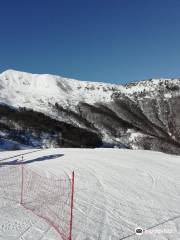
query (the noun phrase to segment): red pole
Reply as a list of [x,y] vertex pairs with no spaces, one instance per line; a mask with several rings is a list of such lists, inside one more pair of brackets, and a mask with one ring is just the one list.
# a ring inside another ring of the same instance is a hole
[[22,162],[21,167],[21,199],[20,204],[23,204],[23,195],[24,181],[24,166]]
[[70,204],[71,209],[70,222],[70,227],[69,236],[69,240],[72,240],[72,231],[73,217],[73,210],[74,196],[74,170],[72,173],[72,177],[71,192],[71,204],[70,202],[71,206]]

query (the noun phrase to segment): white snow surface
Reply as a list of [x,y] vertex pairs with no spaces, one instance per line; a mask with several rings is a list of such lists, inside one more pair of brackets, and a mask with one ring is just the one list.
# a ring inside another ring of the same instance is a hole
[[[24,155],[24,161],[45,157],[45,161],[35,161],[28,165],[41,174],[48,176],[52,174],[58,176],[63,172],[70,174],[74,169],[75,173],[74,219],[73,217],[73,240],[117,240],[128,239],[159,240],[180,240],[180,157],[151,151],[139,150],[111,149],[48,149]],[[42,222],[34,219],[32,215],[20,210],[17,215],[13,207],[4,206],[0,211],[0,240],[22,239],[27,240],[37,240],[41,239],[46,240],[54,240],[59,239],[55,232]],[[4,152],[0,153],[0,159],[20,154],[26,153],[31,150],[26,151]],[[135,235],[135,228],[140,227],[145,230],[142,236]],[[16,237],[23,229],[27,229],[27,233],[21,238]],[[50,155],[58,158],[46,159]],[[60,154],[64,156],[58,156]]]

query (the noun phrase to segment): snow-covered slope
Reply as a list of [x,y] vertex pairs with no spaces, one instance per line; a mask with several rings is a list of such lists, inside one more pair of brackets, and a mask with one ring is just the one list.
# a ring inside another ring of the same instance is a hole
[[[91,104],[98,102],[110,102],[112,99],[112,93],[116,92],[120,92],[125,95],[132,96],[136,94],[144,92],[148,92],[152,95],[156,94],[155,90],[159,89],[162,84],[164,89],[167,83],[174,86],[179,85],[180,87],[180,79],[154,79],[132,83],[124,86],[122,85],[94,82],[81,81],[48,74],[34,74],[12,70],[8,70],[0,74],[0,86],[1,92],[0,97],[0,101],[5,103],[9,103],[11,106],[32,108],[35,110],[40,110],[48,113],[48,106],[57,103],[62,104],[71,108],[75,107],[79,102],[85,102]],[[170,97],[170,95],[166,94],[165,97]]]
[[96,102],[110,102],[112,93],[115,90],[120,90],[125,88],[122,86],[118,86],[113,84],[97,83],[74,80],[52,75],[46,74],[33,74],[11,70],[8,70],[0,74],[0,89],[1,87],[0,101],[5,103],[9,103],[11,106],[32,108],[39,111],[40,110],[48,113],[48,106],[57,102],[66,106],[72,107],[72,108],[82,101],[92,104]]
[[[75,171],[75,189],[73,231],[73,240],[118,240],[129,239],[134,240],[138,239],[147,240],[179,240],[180,236],[180,174],[180,157],[151,151],[132,150],[106,149],[50,149],[28,154],[24,156],[24,161],[35,160],[29,166],[42,175],[50,176],[52,174],[60,177],[62,171],[68,174],[73,170]],[[43,221],[38,221],[31,215],[19,209],[11,209],[1,199],[0,218],[0,239],[5,240],[12,240],[18,239],[17,236],[22,235],[27,240],[34,239],[55,240],[59,239],[58,235],[53,232]],[[23,150],[18,152],[4,152],[0,154],[0,159],[14,155],[23,153]],[[143,236],[137,236],[134,229],[140,227],[145,230]],[[11,161],[19,157],[16,157],[5,161]],[[34,237],[39,233],[38,238]],[[25,228],[26,232],[22,233]]]

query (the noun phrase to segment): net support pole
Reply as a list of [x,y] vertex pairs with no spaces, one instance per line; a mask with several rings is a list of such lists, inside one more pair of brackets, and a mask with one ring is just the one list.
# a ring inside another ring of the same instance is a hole
[[72,240],[72,232],[73,218],[73,212],[74,198],[74,170],[72,173],[72,178],[71,191],[70,210],[71,211],[70,214],[70,223],[69,236],[69,240]]
[[22,161],[21,168],[21,196],[20,203],[22,206],[23,202],[23,195],[24,181],[24,165]]

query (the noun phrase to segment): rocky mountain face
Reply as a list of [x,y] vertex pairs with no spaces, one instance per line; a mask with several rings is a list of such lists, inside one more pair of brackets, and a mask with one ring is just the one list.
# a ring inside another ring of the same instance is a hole
[[32,147],[98,147],[102,146],[107,147],[120,147],[134,149],[142,149],[162,151],[167,153],[180,154],[180,79],[154,79],[132,83],[124,86],[111,84],[87,82],[64,78],[45,74],[41,75],[26,73],[10,70],[0,74],[0,149],[14,149]]

